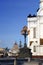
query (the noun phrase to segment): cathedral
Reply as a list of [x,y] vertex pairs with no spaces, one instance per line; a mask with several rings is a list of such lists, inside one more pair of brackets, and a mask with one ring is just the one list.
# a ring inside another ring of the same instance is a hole
[[30,30],[30,34],[28,36],[28,46],[31,50],[33,58],[34,57],[38,57],[38,56],[42,57],[43,55],[43,0],[40,0],[40,2],[39,7],[37,11],[37,15],[32,15],[30,14],[27,18],[27,25],[28,23],[27,27],[28,25],[28,30]]

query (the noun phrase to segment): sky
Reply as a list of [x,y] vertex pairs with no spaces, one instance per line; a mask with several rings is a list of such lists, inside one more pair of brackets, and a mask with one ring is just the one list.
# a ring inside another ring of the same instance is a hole
[[34,13],[35,15],[39,6],[39,0],[0,0],[0,47],[6,48],[4,47],[12,48],[12,47],[15,41],[16,42],[19,44],[20,39],[22,42],[23,45],[24,39],[22,35],[21,36],[21,31],[24,26],[27,25],[27,17],[31,12],[32,16]]

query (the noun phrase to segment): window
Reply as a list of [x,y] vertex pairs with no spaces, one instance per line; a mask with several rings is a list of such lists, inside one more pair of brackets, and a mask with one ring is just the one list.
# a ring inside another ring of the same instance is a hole
[[36,47],[34,45],[34,52],[36,52]]
[[33,38],[36,38],[36,28],[33,28]]

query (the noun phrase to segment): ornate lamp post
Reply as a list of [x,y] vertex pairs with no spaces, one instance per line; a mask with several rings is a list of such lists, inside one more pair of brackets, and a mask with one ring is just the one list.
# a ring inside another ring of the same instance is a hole
[[28,34],[29,36],[30,30],[28,30],[27,26],[24,26],[22,30],[21,29],[21,33],[24,37],[24,47],[23,47],[20,49],[19,58],[30,58],[31,60],[32,56],[31,49],[28,48],[26,42],[26,38]]
[[29,35],[30,30],[28,30],[27,26],[24,26],[21,32],[21,33],[24,37],[24,47],[27,47],[26,40],[27,35]]

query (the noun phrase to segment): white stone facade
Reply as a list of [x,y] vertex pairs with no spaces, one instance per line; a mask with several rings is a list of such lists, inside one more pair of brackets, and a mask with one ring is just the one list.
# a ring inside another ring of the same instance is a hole
[[31,47],[31,50],[34,56],[37,55],[42,55],[43,57],[43,43],[42,41],[40,44],[40,40],[41,38],[43,42],[43,39],[43,0],[40,0],[40,8],[37,12],[37,16],[33,15],[34,16],[29,15],[27,19],[28,23],[28,30],[30,30],[30,34],[28,36],[28,45],[27,45],[30,49]]

